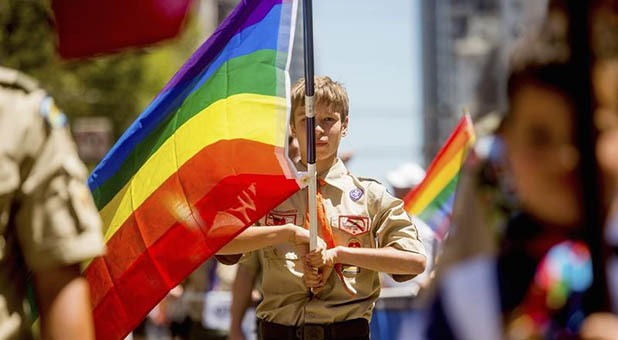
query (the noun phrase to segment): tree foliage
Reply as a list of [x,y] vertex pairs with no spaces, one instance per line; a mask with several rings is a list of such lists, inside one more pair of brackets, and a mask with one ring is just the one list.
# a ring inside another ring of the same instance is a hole
[[80,116],[107,116],[112,120],[115,137],[118,137],[147,105],[190,55],[202,38],[198,36],[195,18],[189,18],[180,36],[145,49],[125,51],[117,54],[75,61],[63,61],[56,52],[56,37],[52,10],[45,0],[1,0],[0,5],[0,65],[17,69],[39,80],[40,84],[54,97],[58,105],[70,119]]

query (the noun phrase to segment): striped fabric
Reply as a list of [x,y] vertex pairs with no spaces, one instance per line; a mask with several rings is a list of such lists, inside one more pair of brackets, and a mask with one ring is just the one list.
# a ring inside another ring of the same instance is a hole
[[95,169],[88,182],[103,221],[107,255],[89,263],[84,273],[91,286],[97,339],[120,339],[137,326],[150,309],[199,265],[245,228],[299,189],[296,172],[284,153],[289,109],[289,77],[287,72],[294,24],[296,2],[291,0],[247,0],[241,2],[216,31],[193,55],[124,134]]
[[454,199],[460,171],[468,151],[475,141],[474,127],[469,115],[464,115],[447,141],[430,165],[426,175],[422,182],[407,194],[404,200],[404,207],[407,212],[418,217],[427,223],[434,231],[439,239],[443,238],[449,229]]

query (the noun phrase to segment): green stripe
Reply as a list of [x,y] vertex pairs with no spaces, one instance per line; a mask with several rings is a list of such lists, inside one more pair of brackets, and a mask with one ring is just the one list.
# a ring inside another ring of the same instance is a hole
[[277,55],[282,53],[274,50],[261,50],[248,55],[231,59],[225,63],[198,89],[190,95],[174,114],[160,124],[149,136],[139,143],[127,158],[117,172],[103,184],[93,191],[93,195],[97,207],[100,211],[131,178],[142,166],[178,128],[195,115],[215,102],[233,95],[245,93],[276,96],[278,79],[283,79],[283,70],[275,69]]
[[426,207],[419,215],[418,217],[424,220],[429,219],[436,211],[440,209],[443,205],[452,195],[455,191],[458,183],[459,173],[458,174],[451,179],[451,180],[444,188]]

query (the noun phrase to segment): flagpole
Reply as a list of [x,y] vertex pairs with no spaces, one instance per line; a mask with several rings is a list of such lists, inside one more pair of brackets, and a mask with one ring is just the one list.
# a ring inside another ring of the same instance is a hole
[[583,207],[584,235],[590,252],[593,275],[593,281],[584,298],[584,302],[587,312],[608,311],[612,302],[609,295],[608,285],[606,272],[607,268],[608,248],[604,238],[604,219],[607,215],[607,211],[600,202],[602,195],[598,164],[595,151],[595,143],[598,136],[593,121],[595,106],[592,79],[593,54],[592,49],[590,16],[594,6],[590,2],[574,0],[570,0],[565,2],[568,10],[569,26],[569,43],[573,52],[570,64],[573,83],[577,85],[576,95],[572,99],[576,107],[576,114],[577,138],[579,153],[579,170],[581,194],[580,201]]
[[317,249],[317,237],[318,233],[316,200],[317,190],[316,150],[315,143],[315,121],[314,98],[314,73],[313,34],[312,11],[312,0],[304,0],[303,14],[304,52],[305,80],[305,107],[307,138],[307,159],[309,186],[308,203],[310,231],[310,250]]

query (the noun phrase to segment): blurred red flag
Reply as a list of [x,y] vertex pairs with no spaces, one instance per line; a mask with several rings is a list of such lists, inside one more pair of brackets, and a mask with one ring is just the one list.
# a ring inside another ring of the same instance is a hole
[[71,0],[52,0],[52,7],[55,17],[58,36],[58,48],[60,55],[64,58],[79,58],[113,52],[128,47],[140,47],[161,40],[173,37],[178,34],[190,4],[191,0]]

